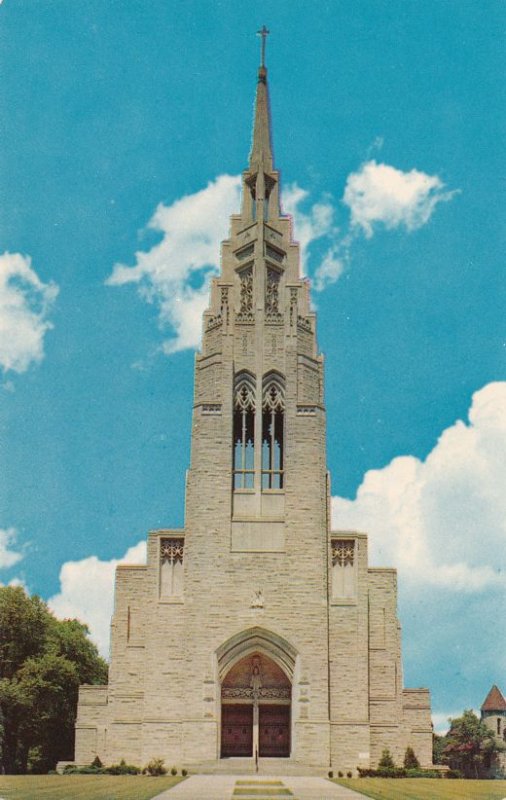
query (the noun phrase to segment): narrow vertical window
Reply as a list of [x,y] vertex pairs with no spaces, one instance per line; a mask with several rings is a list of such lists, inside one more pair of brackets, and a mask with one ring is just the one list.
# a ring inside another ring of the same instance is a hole
[[356,582],[355,577],[356,573],[355,554],[355,540],[340,540],[336,539],[331,542],[332,552],[332,595],[334,598],[351,599],[356,596]]
[[283,489],[284,464],[284,383],[282,377],[277,374],[269,374],[264,381],[262,412],[262,489]]
[[251,374],[245,372],[238,375],[235,382],[234,406],[233,443],[233,489],[254,489],[254,430],[255,408],[255,380]]
[[160,546],[160,595],[163,597],[182,597],[183,593],[183,567],[184,539],[180,538],[174,538],[170,539],[161,539]]

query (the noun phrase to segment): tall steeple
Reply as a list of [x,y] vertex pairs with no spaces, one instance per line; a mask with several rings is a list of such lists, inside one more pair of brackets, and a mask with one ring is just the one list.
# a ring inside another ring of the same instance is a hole
[[243,193],[242,216],[245,223],[261,220],[267,221],[276,219],[280,216],[279,197],[279,174],[274,170],[273,163],[269,96],[267,77],[267,69],[265,65],[265,49],[266,37],[269,32],[265,26],[258,33],[261,38],[261,54],[256,93],[252,143],[248,168],[243,174]]
[[252,146],[249,163],[250,171],[258,173],[262,168],[264,172],[271,172],[273,168],[272,153],[269,98],[267,79],[267,70],[265,64],[265,41],[269,32],[265,26],[257,34],[262,37],[261,52],[261,62],[259,67],[255,106],[255,115]]

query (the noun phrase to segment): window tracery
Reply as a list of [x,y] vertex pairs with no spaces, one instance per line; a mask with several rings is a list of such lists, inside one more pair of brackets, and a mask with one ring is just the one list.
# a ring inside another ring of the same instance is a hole
[[184,538],[164,538],[160,540],[160,595],[166,597],[180,597],[183,593],[183,572]]
[[255,400],[256,387],[254,378],[249,372],[244,372],[236,376],[234,391],[234,419],[233,442],[233,489],[254,489],[254,434]]
[[284,383],[282,376],[276,373],[271,373],[264,378],[262,398],[262,489],[283,489],[284,460],[284,410],[285,406]]
[[332,540],[332,561],[333,565],[338,564],[343,567],[349,565],[353,566],[354,562],[354,556],[355,544],[354,540]]
[[348,600],[354,599],[356,595],[356,572],[355,543],[355,539],[332,539],[331,544],[332,574],[332,597]]

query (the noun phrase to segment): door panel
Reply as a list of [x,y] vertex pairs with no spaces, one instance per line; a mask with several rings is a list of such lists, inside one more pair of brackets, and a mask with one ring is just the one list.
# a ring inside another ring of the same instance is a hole
[[289,757],[290,753],[290,706],[260,705],[259,710],[259,757]]
[[221,757],[248,757],[252,756],[253,743],[253,705],[222,705]]

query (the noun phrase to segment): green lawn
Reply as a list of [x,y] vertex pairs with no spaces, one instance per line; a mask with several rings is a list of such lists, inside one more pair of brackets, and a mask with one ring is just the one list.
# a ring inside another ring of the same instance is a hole
[[0,800],[138,800],[149,800],[183,779],[179,777],[115,776],[102,775],[36,776],[0,776]]
[[506,800],[506,780],[481,781],[477,780],[427,779],[395,779],[373,778],[360,778],[352,780],[339,779],[334,782],[352,789],[376,800]]

